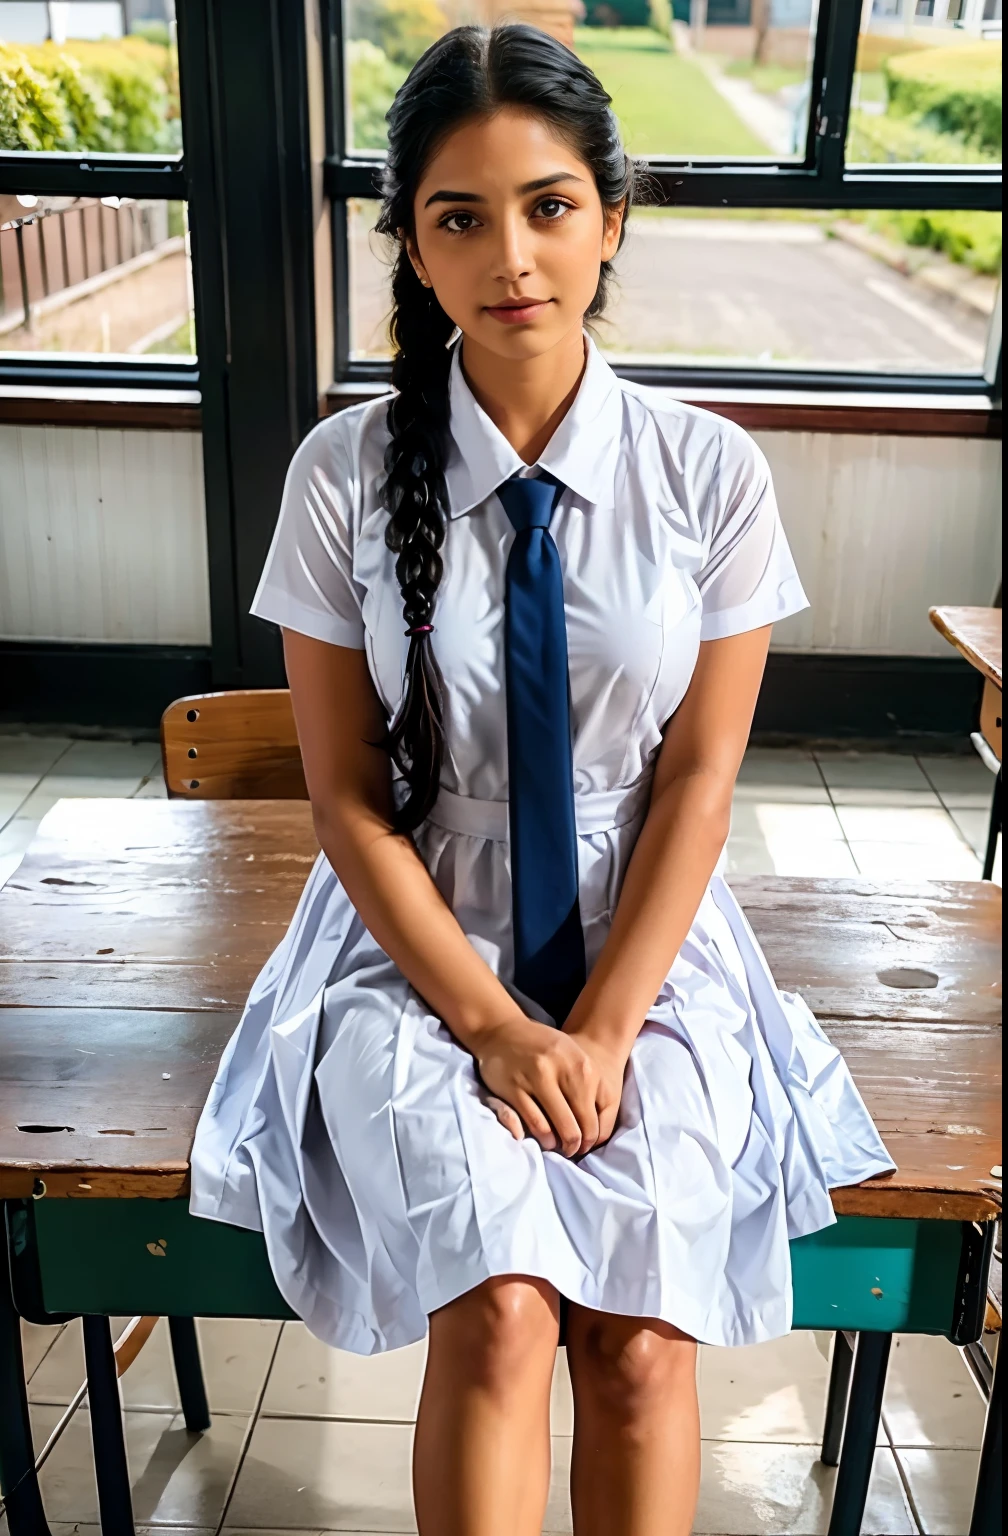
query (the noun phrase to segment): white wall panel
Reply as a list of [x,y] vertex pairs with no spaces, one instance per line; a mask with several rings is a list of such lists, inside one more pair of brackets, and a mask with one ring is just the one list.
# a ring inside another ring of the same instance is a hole
[[[210,637],[207,561],[200,436],[187,432],[0,426],[0,638],[206,644]],[[757,432],[772,469],[785,525],[812,607],[777,628],[774,648],[901,655],[950,653],[926,620],[931,603],[989,603],[1001,570],[1001,444],[981,440]]]
[[207,645],[210,639],[208,572],[200,434],[184,432],[0,425],[0,638]]
[[928,607],[937,603],[989,605],[1001,573],[1001,443],[993,440],[778,432],[754,433],[770,462],[782,516],[811,608],[774,629],[774,649],[819,650],[896,655],[950,655],[949,648],[927,620]]

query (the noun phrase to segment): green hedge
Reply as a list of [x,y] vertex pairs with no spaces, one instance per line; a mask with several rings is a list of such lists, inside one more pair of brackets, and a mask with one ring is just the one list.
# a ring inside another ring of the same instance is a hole
[[907,244],[941,251],[954,261],[962,263],[979,273],[996,276],[1000,270],[1002,246],[1002,223],[1000,214],[981,211],[952,211],[942,210],[933,212],[895,211],[883,215],[886,222],[897,231]]
[[167,47],[134,37],[112,42],[78,42],[19,47],[0,45],[0,146],[7,149],[150,152],[166,152],[179,148],[181,142],[174,57]]
[[381,49],[367,39],[356,39],[347,44],[350,90],[353,147],[359,149],[383,149],[387,147],[387,133],[385,117],[395,94],[406,75],[406,70],[393,64]]
[[901,118],[913,118],[930,128],[958,136],[999,159],[1002,141],[1002,45],[991,42],[973,46],[926,49],[890,58],[883,64],[888,93],[888,115]]
[[997,157],[981,150],[961,136],[941,131],[920,120],[904,117],[855,111],[852,115],[847,150],[848,163],[887,163],[896,164],[919,163],[950,164],[992,163]]

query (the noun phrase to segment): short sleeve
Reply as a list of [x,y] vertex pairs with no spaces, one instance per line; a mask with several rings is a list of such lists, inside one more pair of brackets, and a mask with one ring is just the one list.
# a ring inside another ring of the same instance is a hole
[[770,471],[764,454],[742,429],[726,427],[713,479],[704,525],[705,560],[696,580],[702,597],[701,640],[714,640],[770,625],[809,606],[780,521]]
[[279,517],[265,565],[250,611],[253,615],[326,642],[349,648],[364,648],[363,602],[365,591],[353,576],[353,539],[354,473],[352,455],[342,423],[335,417],[319,424],[300,445],[288,470]]

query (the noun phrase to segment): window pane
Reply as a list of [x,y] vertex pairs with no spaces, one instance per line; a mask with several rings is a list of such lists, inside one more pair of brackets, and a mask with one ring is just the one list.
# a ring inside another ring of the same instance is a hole
[[[606,316],[593,327],[599,343],[612,358],[649,365],[827,368],[927,374],[980,372],[997,288],[1001,214],[715,212],[636,210],[616,266],[618,278]],[[378,205],[361,201],[350,206],[352,347],[356,358],[387,356],[388,266],[382,240],[372,232]],[[978,249],[988,253],[991,272],[951,260],[936,246],[954,219],[970,227]]]
[[395,92],[422,51],[451,26],[465,22],[487,23],[498,16],[529,21],[563,39],[588,63],[611,94],[631,153],[679,158],[793,158],[804,154],[817,0],[585,0],[395,0],[344,0],[349,113],[348,142],[357,151],[386,147],[384,116]]
[[115,0],[63,0],[59,4],[30,0],[4,0],[0,5],[0,144],[2,148],[28,151],[174,153],[182,149],[174,0]]
[[186,210],[184,203],[120,199],[1,197],[0,202],[0,352],[191,358],[195,354],[191,276]]
[[866,0],[863,10],[847,149],[849,163],[899,163],[972,164],[999,163],[1002,157],[1001,0]]

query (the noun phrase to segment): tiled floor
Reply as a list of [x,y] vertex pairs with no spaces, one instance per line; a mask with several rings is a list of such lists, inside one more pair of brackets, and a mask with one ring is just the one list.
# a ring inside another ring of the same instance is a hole
[[[214,1320],[199,1324],[214,1423],[207,1435],[190,1436],[181,1422],[164,1321],[122,1381],[137,1529],[202,1531],[388,1533],[414,1530],[409,1494],[409,1446],[424,1352],[420,1346],[371,1360],[330,1352],[299,1325]],[[728,852],[728,872],[857,875],[909,878],[979,878],[993,781],[975,758],[751,750],[740,774]],[[699,1373],[704,1443],[702,1488],[695,1531],[723,1536],[825,1532],[834,1475],[816,1461],[827,1377],[828,1336],[797,1334],[779,1342],[741,1350],[701,1350]],[[864,1531],[959,1536],[967,1530],[984,1408],[957,1351],[941,1339],[900,1338],[893,1354]],[[0,884],[15,869],[41,815],[60,796],[162,794],[156,744],[0,736]],[[87,1405],[79,1408],[42,1471],[42,1487],[53,1532],[98,1536]],[[36,1446],[41,1446],[84,1377],[79,1324],[24,1331]],[[545,1532],[571,1531],[566,1475],[573,1415],[564,1354],[560,1353],[554,1391],[554,1479]]]

